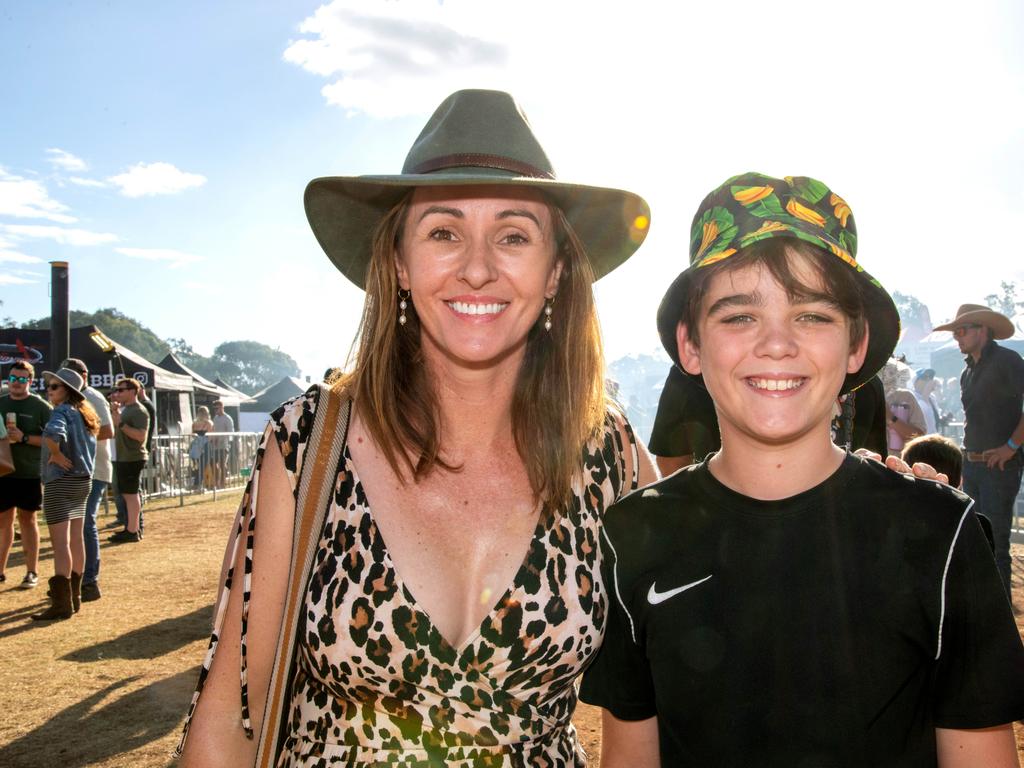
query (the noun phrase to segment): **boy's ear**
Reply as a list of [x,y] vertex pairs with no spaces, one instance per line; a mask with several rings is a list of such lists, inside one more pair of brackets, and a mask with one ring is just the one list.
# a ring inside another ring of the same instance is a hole
[[682,368],[688,373],[692,375],[698,375],[702,373],[701,369],[700,360],[699,348],[690,338],[687,327],[681,322],[677,325],[676,332],[677,351]]
[[851,347],[848,362],[847,373],[851,374],[857,372],[862,368],[866,355],[868,347],[870,328],[866,320],[863,337],[859,344],[855,347]]

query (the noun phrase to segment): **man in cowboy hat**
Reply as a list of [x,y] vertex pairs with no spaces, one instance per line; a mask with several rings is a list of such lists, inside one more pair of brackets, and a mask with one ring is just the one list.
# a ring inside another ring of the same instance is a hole
[[1024,441],[1024,361],[1019,354],[995,342],[1013,335],[1014,327],[1009,318],[984,306],[973,304],[960,305],[953,320],[934,329],[951,331],[965,357],[966,367],[961,376],[961,397],[965,414],[963,486],[966,493],[976,500],[978,511],[992,522],[997,565],[1008,595],[1010,591],[1011,562],[1009,544],[1015,499],[1019,491],[1024,463],[1020,444]]

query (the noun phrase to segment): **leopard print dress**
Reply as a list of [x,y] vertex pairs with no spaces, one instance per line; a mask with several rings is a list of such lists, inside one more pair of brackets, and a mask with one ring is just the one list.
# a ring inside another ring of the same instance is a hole
[[[511,585],[474,632],[456,648],[443,638],[397,575],[347,450],[343,456],[309,581],[298,643],[297,668],[287,713],[289,733],[277,761],[278,768],[322,766],[381,766],[481,768],[521,766],[586,766],[571,719],[576,703],[576,680],[598,648],[603,635],[608,595],[600,576],[599,529],[605,508],[637,486],[638,448],[627,421],[610,411],[602,436],[587,447],[582,478],[577,479],[571,504],[553,519],[539,521],[525,557]],[[276,410],[264,440],[272,433],[280,445],[292,488],[296,487],[301,456],[310,428],[315,400],[307,394]],[[626,451],[631,457],[632,476],[626,478]],[[259,469],[258,462],[250,482],[256,485]]]

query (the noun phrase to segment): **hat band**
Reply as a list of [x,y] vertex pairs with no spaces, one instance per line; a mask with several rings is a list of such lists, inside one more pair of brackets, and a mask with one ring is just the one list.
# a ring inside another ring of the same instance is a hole
[[442,156],[425,161],[413,167],[410,172],[414,174],[427,174],[437,171],[457,167],[481,167],[511,172],[524,177],[551,179],[555,178],[553,173],[539,169],[526,163],[500,156],[480,153],[463,153]]

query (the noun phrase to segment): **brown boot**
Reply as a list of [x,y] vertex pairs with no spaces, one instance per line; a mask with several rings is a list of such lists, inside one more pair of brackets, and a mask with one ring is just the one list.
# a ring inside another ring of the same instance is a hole
[[79,612],[81,605],[82,574],[72,572],[70,579],[72,606],[75,613]]
[[74,611],[71,596],[71,583],[69,577],[53,576],[48,580],[51,598],[51,606],[45,611],[39,614],[32,615],[32,620],[47,621],[57,619],[67,619],[72,617]]

